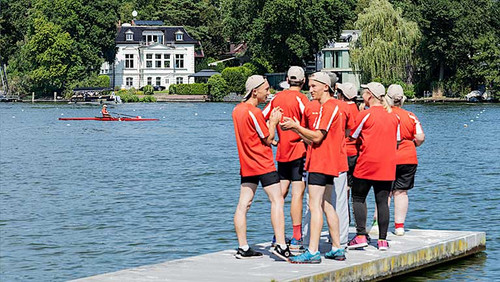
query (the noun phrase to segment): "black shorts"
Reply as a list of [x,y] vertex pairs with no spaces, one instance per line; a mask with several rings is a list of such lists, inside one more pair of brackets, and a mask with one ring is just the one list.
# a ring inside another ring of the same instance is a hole
[[404,164],[400,165],[396,165],[396,178],[394,182],[393,183],[392,190],[408,190],[413,188],[414,186],[414,181],[415,175],[417,168],[417,164]]
[[308,185],[318,185],[320,186],[333,185],[334,176],[320,173],[311,173],[310,171],[308,179]]
[[251,183],[259,185],[258,184],[260,180],[262,187],[264,187],[272,185],[280,182],[279,176],[277,172],[275,171],[272,172],[260,175],[244,177],[241,177],[241,184],[246,183]]
[[353,173],[357,162],[358,156],[359,155],[355,155],[353,156],[348,156],[348,163],[349,169],[347,175],[348,186],[351,187],[352,187],[353,183],[353,178],[354,180]]
[[305,158],[301,158],[288,162],[278,162],[278,172],[280,180],[301,181],[303,180],[303,176],[304,168]]

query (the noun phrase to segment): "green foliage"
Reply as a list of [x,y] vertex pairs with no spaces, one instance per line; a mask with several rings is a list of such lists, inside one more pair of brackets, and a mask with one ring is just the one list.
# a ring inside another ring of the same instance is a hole
[[140,102],[156,102],[156,98],[154,96],[150,95],[145,95],[147,96],[142,96],[144,97],[140,98]]
[[136,95],[134,94],[125,93],[121,93],[119,92],[118,94],[120,97],[122,101],[122,102],[127,103],[136,102],[140,102],[140,98]]
[[173,94],[186,95],[204,95],[208,94],[208,85],[204,83],[194,83],[192,84],[179,84],[171,85],[169,89],[169,93]]
[[294,0],[261,1],[241,0],[224,0],[221,5],[223,13],[222,21],[224,34],[233,42],[247,42],[251,53],[257,57],[262,58],[269,62],[275,70],[285,70],[291,65],[303,65],[308,61],[313,60],[316,53],[320,51],[327,41],[337,37],[341,30],[345,21],[354,17],[353,9],[355,4],[355,0],[320,0],[316,1]]
[[227,83],[222,76],[217,74],[218,75],[214,75],[209,78],[208,83],[210,91],[210,97],[211,101],[223,101],[223,99],[229,92]]
[[230,67],[223,70],[221,74],[223,79],[227,82],[228,89],[229,92],[234,92],[240,94],[244,93],[245,89],[245,84],[248,77],[252,75],[252,70],[244,66],[240,67]]
[[245,67],[249,69],[252,75],[257,74],[263,75],[266,73],[272,73],[273,69],[271,65],[266,60],[259,58],[255,58],[248,62],[242,65]]
[[372,0],[368,8],[364,10],[364,13],[360,14],[355,24],[356,29],[362,30],[362,34],[357,46],[351,50],[351,57],[354,67],[362,71],[363,81],[369,81],[377,77],[389,80],[399,80],[411,83],[411,78],[414,73],[408,73],[409,68],[411,70],[415,64],[415,52],[421,36],[418,26],[415,22],[408,21],[402,18],[400,9],[395,10],[391,4],[386,0]]
[[154,89],[152,85],[147,85],[143,87],[143,91],[145,95],[153,95],[154,93]]

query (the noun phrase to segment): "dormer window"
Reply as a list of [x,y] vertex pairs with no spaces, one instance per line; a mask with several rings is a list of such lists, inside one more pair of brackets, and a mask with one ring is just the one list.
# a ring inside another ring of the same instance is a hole
[[126,41],[133,41],[133,34],[134,34],[132,30],[131,32],[130,28],[128,31],[127,29],[126,36]]
[[180,30],[178,30],[175,34],[176,41],[183,41],[183,37],[184,33]]

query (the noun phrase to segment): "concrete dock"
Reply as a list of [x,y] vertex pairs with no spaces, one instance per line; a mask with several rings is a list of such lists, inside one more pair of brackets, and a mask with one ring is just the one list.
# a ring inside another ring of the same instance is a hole
[[[182,259],[169,261],[158,264],[145,266],[79,279],[74,281],[239,281],[355,281],[378,280],[403,274],[473,254],[485,250],[486,246],[486,234],[482,232],[457,231],[419,230],[408,230],[405,236],[399,237],[390,233],[387,238],[391,248],[386,252],[376,250],[376,236],[372,236],[372,244],[363,250],[349,250],[346,255],[348,259],[342,262],[330,260],[323,258],[322,264],[310,265],[295,265],[281,260],[274,255],[270,253],[270,243],[259,244],[252,247],[264,253],[264,258],[244,260],[234,259],[235,250],[228,250]],[[326,241],[326,233],[322,233],[321,248],[322,255],[330,249],[330,245]],[[354,236],[354,230],[351,229],[350,238]]]

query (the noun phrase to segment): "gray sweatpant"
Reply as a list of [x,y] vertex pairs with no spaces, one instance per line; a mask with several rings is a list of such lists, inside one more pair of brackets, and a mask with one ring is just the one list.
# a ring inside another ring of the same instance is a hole
[[[339,176],[334,178],[334,182],[332,194],[332,204],[336,211],[339,219],[339,225],[340,241],[341,245],[347,244],[349,231],[349,211],[347,195],[347,172],[339,173]],[[303,245],[309,245],[310,227],[310,218],[309,201],[309,197],[307,193],[306,198],[307,203],[306,208],[306,212],[303,221]],[[306,187],[308,185],[307,181],[308,177],[306,177]]]

